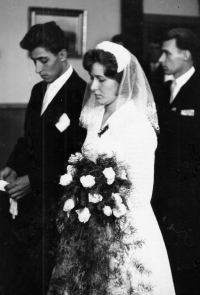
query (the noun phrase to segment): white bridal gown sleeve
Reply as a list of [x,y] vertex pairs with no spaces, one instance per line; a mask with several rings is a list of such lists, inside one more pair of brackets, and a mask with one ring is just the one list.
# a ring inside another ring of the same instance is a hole
[[[135,236],[144,242],[143,247],[130,250],[127,257],[126,270],[127,275],[126,280],[126,287],[119,290],[112,290],[111,295],[126,295],[131,294],[129,289],[136,288],[141,282],[152,285],[152,291],[142,294],[165,295],[171,295],[175,294],[168,257],[163,239],[156,219],[150,203],[152,195],[154,172],[154,156],[157,145],[157,137],[155,132],[145,115],[139,112],[133,101],[129,101],[117,110],[108,120],[103,127],[108,126],[107,130],[100,136],[98,134],[101,124],[104,111],[104,107],[100,106],[95,109],[95,119],[92,123],[88,125],[88,131],[86,140],[84,146],[88,151],[91,158],[95,159],[99,153],[108,152],[113,151],[118,159],[128,165],[129,177],[132,183],[132,188],[130,196],[128,200],[129,214],[129,219],[132,224],[137,230]],[[133,266],[134,259],[141,261],[150,274],[140,274]]]

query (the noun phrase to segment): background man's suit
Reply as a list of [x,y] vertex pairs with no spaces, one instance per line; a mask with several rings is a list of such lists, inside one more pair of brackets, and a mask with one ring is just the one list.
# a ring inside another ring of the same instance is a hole
[[[19,214],[14,221],[11,219],[11,215],[8,211],[9,205],[8,200],[5,196],[6,204],[1,204],[3,207],[1,212],[9,223],[10,228],[7,232],[11,231],[15,240],[21,243],[19,251],[15,250],[20,259],[22,256],[27,258],[19,264],[17,278],[20,280],[16,283],[22,288],[14,294],[36,294],[35,287],[39,295],[44,291],[45,284],[40,286],[41,282],[49,279],[52,270],[54,258],[51,251],[56,243],[57,232],[55,224],[55,216],[50,214],[53,207],[57,203],[62,194],[59,182],[59,176],[66,172],[66,167],[69,156],[79,150],[85,138],[85,130],[79,126],[79,120],[86,83],[73,71],[72,75],[57,93],[41,117],[41,111],[43,99],[48,85],[43,81],[34,86],[31,95],[30,101],[27,108],[24,131],[24,137],[19,139],[17,144],[6,165],[16,171],[18,176],[28,175],[31,186],[31,193],[18,201]],[[59,119],[65,112],[70,120],[70,125],[61,133],[55,125]],[[32,284],[33,293],[26,293],[26,287],[30,290],[30,284]]]
[[160,131],[158,147],[156,157],[155,175],[154,196],[154,201],[153,205],[162,230],[168,252],[176,287],[180,289],[178,294],[198,294],[200,286],[200,202],[200,79],[199,75],[196,71],[188,81],[184,84],[171,104],[169,104],[170,92],[168,82],[163,99],[163,108],[160,117]]

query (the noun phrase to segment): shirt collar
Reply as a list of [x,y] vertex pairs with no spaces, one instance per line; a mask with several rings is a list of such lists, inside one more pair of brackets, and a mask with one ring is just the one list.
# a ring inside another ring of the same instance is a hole
[[195,68],[192,66],[188,71],[176,79],[176,84],[177,84],[179,88],[183,86],[190,78],[194,73],[195,72]]
[[69,78],[71,75],[73,71],[73,69],[71,65],[70,65],[67,71],[66,71],[59,77],[53,82],[47,85],[48,92],[49,91],[51,91],[58,88],[60,89],[65,83]]

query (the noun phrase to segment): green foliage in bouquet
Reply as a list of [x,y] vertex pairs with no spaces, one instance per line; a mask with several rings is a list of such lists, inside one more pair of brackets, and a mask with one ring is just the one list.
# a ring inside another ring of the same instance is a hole
[[[128,212],[127,201],[130,192],[131,184],[127,177],[127,167],[116,161],[115,157],[108,158],[104,155],[98,156],[95,162],[91,161],[88,157],[78,153],[70,157],[67,169],[67,173],[61,177],[60,184],[64,186],[64,195],[60,203],[60,207],[57,222],[58,229],[61,234],[61,240],[58,248],[57,263],[53,273],[50,285],[49,295],[57,295],[61,294],[72,295],[110,295],[112,287],[120,289],[126,283],[122,275],[122,269],[125,262],[125,257],[131,247],[142,247],[143,241],[134,241],[134,236],[135,230],[128,221],[126,214]],[[130,294],[139,294],[134,290],[130,290]],[[138,268],[137,261],[132,261],[136,268]],[[148,272],[141,266],[139,271]],[[143,289],[148,288],[143,285]]]

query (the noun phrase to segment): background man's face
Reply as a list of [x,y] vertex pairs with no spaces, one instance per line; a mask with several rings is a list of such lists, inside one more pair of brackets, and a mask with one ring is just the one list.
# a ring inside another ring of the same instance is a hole
[[167,75],[174,75],[175,78],[177,78],[183,74],[184,72],[184,66],[185,64],[184,59],[183,50],[177,48],[175,39],[173,39],[163,42],[162,48],[162,52],[163,52],[159,60],[163,66],[164,72]]
[[60,54],[56,55],[54,54],[42,47],[36,47],[31,53],[31,57],[35,64],[36,69],[36,73],[39,73],[41,77],[44,81],[48,83],[52,83],[54,81],[63,74],[63,63],[60,58]]
[[154,63],[158,62],[159,59],[162,53],[160,44],[158,43],[151,42],[149,46],[149,53],[150,61]]

